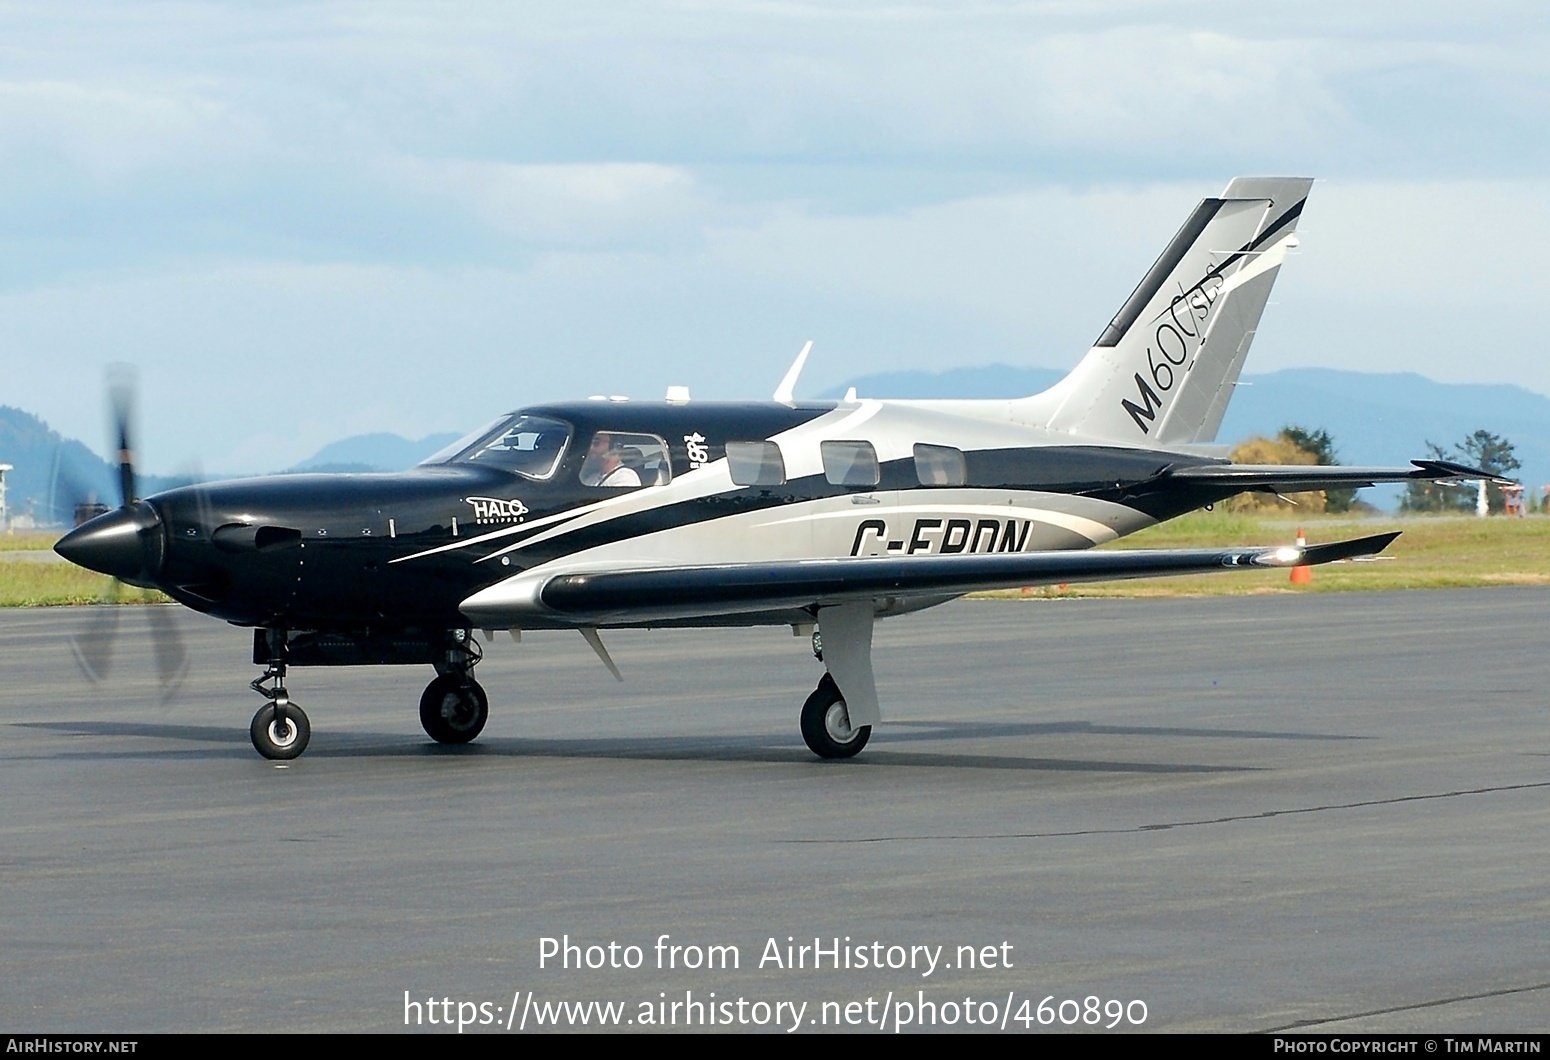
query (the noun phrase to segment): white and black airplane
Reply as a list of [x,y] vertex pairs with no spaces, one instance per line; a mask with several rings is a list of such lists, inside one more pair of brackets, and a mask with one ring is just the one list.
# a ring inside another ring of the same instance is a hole
[[122,507],[76,528],[55,546],[63,557],[254,631],[254,663],[266,668],[252,686],[269,700],[250,725],[254,747],[267,758],[294,758],[306,748],[311,726],[283,683],[289,665],[424,664],[436,671],[419,704],[426,733],[445,744],[472,741],[487,721],[487,699],[473,672],[482,654],[473,630],[579,629],[617,677],[597,631],[611,627],[788,626],[812,638],[826,671],[800,713],[807,746],[826,759],[860,752],[880,714],[870,656],[874,622],[986,589],[1322,563],[1381,551],[1394,533],[1321,546],[1117,551],[1092,547],[1246,491],[1296,492],[1409,480],[1480,478],[1483,472],[1430,460],[1399,468],[1234,465],[1211,447],[1312,183],[1304,178],[1240,178],[1199,204],[1075,369],[1051,390],[1019,400],[796,400],[792,393],[810,342],[768,403],[700,402],[675,388],[664,401],[593,400],[528,407],[509,414],[404,473],[276,476],[183,487],[138,500],[121,416]]

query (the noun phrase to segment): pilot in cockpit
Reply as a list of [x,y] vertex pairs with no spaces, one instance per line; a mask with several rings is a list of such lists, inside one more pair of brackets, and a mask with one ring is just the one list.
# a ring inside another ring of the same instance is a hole
[[609,432],[598,431],[592,438],[587,455],[580,471],[580,480],[583,485],[606,487],[637,487],[642,485],[639,473],[624,463],[624,452]]

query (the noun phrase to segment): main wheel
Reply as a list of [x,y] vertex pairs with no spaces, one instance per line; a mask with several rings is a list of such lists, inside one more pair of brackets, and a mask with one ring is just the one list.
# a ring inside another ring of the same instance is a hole
[[488,718],[488,704],[485,692],[477,682],[469,678],[465,684],[452,675],[436,677],[425,689],[420,702],[420,719],[427,734],[438,742],[448,744],[467,743],[479,735]]
[[801,731],[807,746],[820,757],[829,759],[853,757],[863,749],[870,737],[871,725],[852,727],[845,702],[831,676],[825,673],[817,688],[807,699],[801,712]]
[[288,760],[298,758],[306,748],[310,739],[310,724],[304,712],[293,703],[287,702],[283,707],[271,702],[258,710],[250,726],[250,737],[255,748],[263,757],[273,760]]

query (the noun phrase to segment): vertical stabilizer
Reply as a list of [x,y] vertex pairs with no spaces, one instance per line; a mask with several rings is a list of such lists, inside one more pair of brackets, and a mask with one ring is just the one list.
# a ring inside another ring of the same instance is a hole
[[1136,444],[1184,444],[1214,440],[1282,261],[1296,243],[1294,231],[1312,181],[1305,178],[1236,178],[1220,197],[1202,200],[1075,370],[1049,391],[1013,404],[1013,417],[1063,431]]

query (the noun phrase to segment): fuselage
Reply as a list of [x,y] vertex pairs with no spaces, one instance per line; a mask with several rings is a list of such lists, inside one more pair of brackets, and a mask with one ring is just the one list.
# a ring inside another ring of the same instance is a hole
[[[1164,469],[1214,461],[1198,455],[1116,445],[1019,424],[998,413],[1005,403],[863,401],[774,403],[588,401],[530,407],[501,421],[463,447],[402,473],[284,475],[197,485],[164,492],[101,520],[138,510],[136,530],[144,544],[141,567],[109,571],[163,591],[190,607],[238,624],[349,633],[466,627],[460,603],[548,573],[766,560],[1029,551],[1091,547],[1226,496],[1231,490],[1162,480]],[[705,616],[705,624],[788,622],[786,613]],[[525,629],[568,624],[536,606],[520,620]]]
[[1209,453],[1312,183],[1305,178],[1240,178],[1198,205],[1069,376],[1041,394],[1005,401],[790,401],[809,342],[767,404],[690,402],[676,387],[663,402],[594,401],[536,406],[514,413],[403,474],[279,476],[192,486],[136,501],[126,400],[116,400],[121,508],[75,529],[55,545],[68,560],[133,583],[162,589],[186,605],[253,629],[253,662],[266,668],[252,687],[268,700],[249,725],[254,746],[269,759],[295,758],[306,746],[311,728],[283,683],[291,665],[431,665],[437,674],[420,699],[421,724],[435,741],[456,744],[475,738],[489,715],[487,698],[473,675],[482,652],[471,630],[576,628],[618,677],[598,630],[603,627],[789,624],[808,634],[826,673],[801,709],[803,741],[824,759],[856,755],[881,717],[870,653],[875,620],[983,589],[1298,565],[1375,554],[1394,534],[1325,546],[1080,552],[1245,490],[1290,491],[1456,476],[1470,469],[1431,461],[1400,469],[1235,465]]

